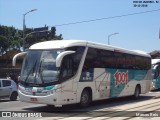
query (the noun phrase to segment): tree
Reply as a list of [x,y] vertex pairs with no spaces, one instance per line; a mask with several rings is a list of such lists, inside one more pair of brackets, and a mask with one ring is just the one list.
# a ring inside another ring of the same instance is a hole
[[13,27],[9,27],[0,25],[0,54],[2,55],[8,51],[13,50],[11,49],[16,49],[14,50],[19,51],[20,46],[19,42],[20,43],[19,39],[20,35],[18,30],[17,30]]
[[62,34],[61,34],[57,36],[56,34],[54,40],[63,40]]
[[[23,31],[21,30],[16,29],[12,26],[13,27],[9,27],[1,25],[0,26],[0,55],[2,55],[8,51],[12,50],[17,51],[21,51],[21,49],[23,46]],[[24,32],[25,34],[25,39],[24,41],[25,45],[25,49],[30,48],[28,47],[38,42],[47,41],[52,39],[52,36],[50,32],[49,31],[47,36],[40,36],[38,37],[34,35],[36,34],[31,34],[31,32],[35,32],[33,30],[35,29],[31,28],[26,28]],[[55,35],[53,39],[54,40],[61,40],[63,39],[62,34],[58,35]]]
[[7,52],[8,46],[8,41],[6,37],[1,35],[0,36],[0,56],[2,56],[2,55],[6,50]]

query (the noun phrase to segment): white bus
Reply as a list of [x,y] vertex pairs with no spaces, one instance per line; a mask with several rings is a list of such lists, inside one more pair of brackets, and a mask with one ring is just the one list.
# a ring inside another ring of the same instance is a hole
[[76,40],[63,40],[55,41],[51,41],[41,42],[33,45],[25,52],[20,53],[14,56],[13,61],[13,65],[16,65],[16,57],[24,56],[24,60],[23,62],[19,84],[19,93],[20,101],[53,105],[57,107],[61,107],[63,105],[76,103],[80,103],[81,106],[84,107],[88,106],[92,101],[105,99],[117,97],[130,96],[139,97],[139,94],[147,93],[150,89],[151,75],[151,57],[147,53],[139,51],[133,51],[127,50],[120,48],[92,42]]
[[155,90],[160,89],[160,59],[152,59],[152,79],[151,86],[151,90]]

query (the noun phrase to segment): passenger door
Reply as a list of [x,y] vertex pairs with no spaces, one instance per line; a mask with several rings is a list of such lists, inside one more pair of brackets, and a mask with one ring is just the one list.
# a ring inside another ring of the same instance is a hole
[[73,68],[73,60],[71,56],[72,55],[68,55],[64,57],[62,63],[60,75],[60,79],[62,82],[62,95],[61,97],[62,101],[68,103],[66,104],[70,103],[74,103],[72,102],[76,101],[75,96],[73,93],[73,88],[72,90],[73,86],[73,80],[72,78],[74,74],[73,71],[74,73]]
[[95,99],[102,99],[109,98],[110,96],[110,81],[111,77],[110,73],[107,72],[106,69],[102,68],[95,68],[94,71],[94,79],[96,91],[95,95],[96,93]]

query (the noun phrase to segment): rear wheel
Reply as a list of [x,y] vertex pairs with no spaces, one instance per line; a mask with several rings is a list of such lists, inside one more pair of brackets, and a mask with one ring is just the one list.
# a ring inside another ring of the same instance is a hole
[[140,86],[138,84],[135,89],[135,91],[133,96],[135,99],[139,98],[140,92]]
[[89,92],[86,88],[85,91],[84,89],[81,95],[80,104],[81,107],[88,107],[90,105],[91,101],[91,97]]

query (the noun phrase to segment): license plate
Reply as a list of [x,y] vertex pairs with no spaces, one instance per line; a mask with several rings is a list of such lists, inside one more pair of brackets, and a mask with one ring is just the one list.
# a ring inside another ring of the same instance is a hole
[[33,102],[37,102],[39,100],[36,98],[31,98],[29,99]]

